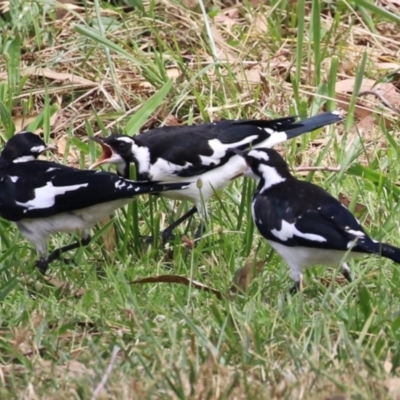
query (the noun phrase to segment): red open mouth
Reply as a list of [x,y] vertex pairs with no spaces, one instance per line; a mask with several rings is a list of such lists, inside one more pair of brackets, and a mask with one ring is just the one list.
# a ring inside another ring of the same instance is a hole
[[93,164],[89,167],[89,169],[93,169],[98,166],[102,164],[107,162],[113,156],[113,152],[110,146],[103,142],[104,141],[100,138],[94,137],[96,138],[92,138],[96,143],[100,144],[100,145],[102,149],[102,154],[98,160]]
[[102,162],[106,160],[107,160],[112,157],[113,153],[110,147],[107,145],[101,142],[100,144],[102,148],[102,154],[98,161],[96,162]]

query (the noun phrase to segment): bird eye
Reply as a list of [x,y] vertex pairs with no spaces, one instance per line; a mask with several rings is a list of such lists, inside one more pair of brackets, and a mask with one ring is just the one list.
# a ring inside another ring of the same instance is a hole
[[123,148],[127,146],[125,145],[128,143],[123,142],[119,142],[118,146],[119,148]]

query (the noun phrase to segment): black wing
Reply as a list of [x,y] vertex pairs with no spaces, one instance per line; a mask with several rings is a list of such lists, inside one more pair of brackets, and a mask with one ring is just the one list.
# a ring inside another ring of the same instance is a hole
[[176,126],[156,128],[145,132],[135,137],[142,145],[152,148],[158,143],[155,142],[161,142],[165,145],[178,143],[184,147],[190,147],[203,144],[207,140],[218,139],[225,144],[232,144],[242,140],[252,134],[263,137],[269,136],[259,132],[261,128],[268,128],[277,131],[282,131],[293,123],[297,117],[286,117],[272,120],[225,120],[212,123],[187,126]]
[[171,174],[183,177],[197,176],[224,164],[234,155],[227,153],[231,148],[245,150],[260,145],[264,147],[271,147],[288,139],[341,120],[337,114],[328,112],[305,120],[296,122],[296,117],[287,117],[271,120],[230,120],[200,125],[156,128],[134,137],[138,144],[150,148],[152,165],[160,158],[171,164]]
[[161,191],[168,186],[154,182],[136,182],[123,179],[114,174],[98,171],[80,170],[45,161],[33,161],[14,165],[0,173],[0,215],[8,220],[17,221],[21,219],[47,217],[64,212],[68,212],[119,199],[134,197],[140,194]]
[[254,212],[256,216],[255,222],[260,232],[266,239],[289,246],[299,246],[347,251],[348,250],[370,253],[376,253],[378,249],[377,244],[370,239],[355,217],[338,201],[322,189],[309,183],[294,180],[286,185],[276,185],[276,188],[271,188],[264,194],[255,194]]
[[[159,128],[145,133],[136,137],[137,143],[149,147],[151,156],[151,163],[155,164],[159,158],[168,161],[170,168],[170,174],[182,177],[191,177],[200,175],[208,171],[225,164],[233,155],[228,153],[228,149],[235,148],[244,150],[265,141],[275,133],[267,132],[264,128],[273,129],[278,127],[275,121],[267,121],[241,120],[239,121],[221,121],[216,123],[190,126]],[[282,124],[291,124],[296,118],[281,118]]]

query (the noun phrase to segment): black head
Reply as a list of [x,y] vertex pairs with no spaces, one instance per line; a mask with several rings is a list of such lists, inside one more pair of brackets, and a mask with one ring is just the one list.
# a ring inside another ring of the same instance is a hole
[[32,161],[36,159],[41,154],[49,150],[56,150],[57,148],[54,144],[46,145],[42,139],[37,135],[31,132],[27,132],[23,131],[13,136],[6,144],[1,153],[0,157],[4,160],[8,162],[19,162]]
[[129,179],[129,165],[134,159],[132,151],[132,146],[135,146],[135,142],[133,138],[127,135],[113,134],[105,138],[103,137],[95,137],[90,138],[102,146],[102,154],[98,161],[91,165],[90,170],[100,165],[108,163],[112,164],[116,164],[119,174]]
[[236,153],[244,158],[249,168],[245,175],[257,180],[261,179],[267,182],[270,181],[278,176],[285,178],[292,177],[287,164],[280,154],[274,150],[269,148],[257,148],[247,151],[243,151],[232,149],[232,152]]
[[140,146],[134,138],[127,135],[113,134],[105,138],[101,137],[91,138],[102,146],[102,154],[100,158],[97,162],[90,166],[90,170],[102,164],[108,163],[117,165],[118,174],[126,178],[129,178],[129,165],[132,161],[136,164],[137,170],[141,177],[141,179],[146,179],[144,178],[150,167],[150,153],[147,147]]

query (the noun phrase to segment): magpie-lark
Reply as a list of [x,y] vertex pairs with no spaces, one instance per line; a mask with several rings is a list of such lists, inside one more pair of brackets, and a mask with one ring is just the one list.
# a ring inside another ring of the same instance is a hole
[[129,163],[135,163],[138,179],[143,180],[174,182],[187,181],[196,182],[201,179],[201,185],[193,185],[184,190],[162,193],[163,196],[177,200],[190,200],[196,205],[188,212],[168,227],[162,234],[164,243],[171,238],[173,229],[198,211],[202,221],[196,234],[196,239],[201,236],[203,229],[203,221],[206,215],[205,204],[216,190],[222,190],[234,179],[242,174],[245,167],[244,159],[234,154],[228,153],[228,149],[235,148],[243,150],[258,147],[269,147],[300,135],[342,120],[338,113],[327,112],[298,122],[294,117],[286,117],[273,120],[230,120],[200,125],[165,127],[154,129],[134,137],[114,134],[106,138],[97,137],[93,139],[102,146],[102,156],[90,169],[107,162],[116,164],[119,175],[129,179]]
[[[88,244],[90,240],[90,228],[118,208],[125,205],[141,194],[159,192],[166,190],[172,190],[176,191],[187,186],[184,182],[175,183],[139,182],[128,180],[111,173],[96,171],[81,170],[49,161],[35,160],[39,154],[55,147],[46,145],[39,137],[29,132],[24,132],[16,135],[8,141],[0,155],[0,216],[8,220],[15,222],[21,233],[34,244],[40,257],[36,265],[45,274],[49,263],[58,258],[65,252]],[[47,256],[47,240],[50,235],[59,232],[73,232],[77,230],[82,230],[82,240],[72,244],[57,249]]]
[[347,280],[351,282],[351,274],[345,259],[360,256],[366,253],[381,255],[400,264],[400,249],[385,243],[381,243],[370,238],[356,219],[345,206],[320,187],[308,182],[301,181],[292,176],[284,159],[275,150],[263,148],[248,151],[232,150],[237,154],[242,156],[249,167],[245,174],[259,181],[252,203],[252,213],[253,219],[260,233],[289,265],[294,285],[291,292],[299,290],[302,273],[305,267],[313,265],[341,265],[342,273]]

